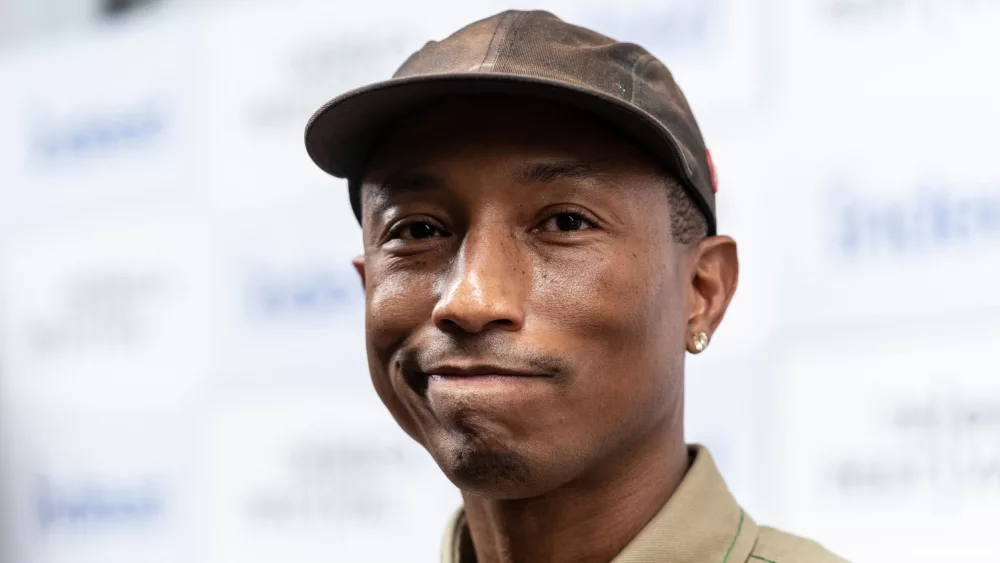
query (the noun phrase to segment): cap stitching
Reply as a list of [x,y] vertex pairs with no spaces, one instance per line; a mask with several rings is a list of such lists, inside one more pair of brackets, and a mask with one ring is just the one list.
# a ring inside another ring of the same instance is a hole
[[[641,86],[640,72],[644,73],[646,69],[651,62],[657,61],[656,57],[649,53],[644,53],[640,60],[643,63],[640,71],[638,63],[633,67],[634,69],[633,79],[637,85],[633,87],[633,94],[630,103],[635,104],[635,93]],[[694,175],[692,164],[685,155],[682,148],[682,143],[675,143],[677,150],[677,155],[681,163],[685,175],[693,179]]]
[[637,93],[642,87],[642,82],[639,78],[640,74],[644,71],[649,62],[653,57],[647,53],[643,53],[636,60],[632,67],[631,74],[631,78],[633,82],[632,87],[632,93],[629,102],[635,104]]
[[[482,69],[493,52],[493,47],[498,35],[501,35],[501,31],[503,31],[503,36],[505,36],[514,23],[514,21],[520,14],[514,11],[511,11],[498,22],[497,26],[492,35],[485,54],[479,66]],[[494,71],[492,66],[489,69],[490,72]]]

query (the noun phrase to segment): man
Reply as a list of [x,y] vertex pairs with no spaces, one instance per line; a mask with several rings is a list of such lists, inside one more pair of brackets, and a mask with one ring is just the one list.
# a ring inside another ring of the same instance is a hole
[[716,234],[713,167],[690,109],[665,66],[641,48],[565,23],[549,13],[509,11],[470,25],[442,41],[429,43],[408,59],[392,79],[345,94],[320,108],[306,128],[309,155],[324,170],[349,180],[350,201],[363,229],[364,255],[354,263],[365,285],[367,350],[373,386],[401,427],[424,447],[463,494],[464,504],[448,530],[442,562],[746,562],[805,563],[842,561],[814,543],[759,526],[734,502],[705,448],[685,445],[682,426],[684,354],[704,351],[736,288],[738,267],[735,241]]

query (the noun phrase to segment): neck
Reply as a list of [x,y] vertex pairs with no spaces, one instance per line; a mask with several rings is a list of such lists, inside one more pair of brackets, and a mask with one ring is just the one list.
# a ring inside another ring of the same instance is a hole
[[622,550],[663,506],[679,485],[688,468],[689,459],[680,424],[675,424],[673,429],[652,433],[648,439],[615,456],[606,463],[558,489],[535,498],[512,500],[495,500],[463,493],[466,517],[479,563],[562,562],[609,562]]

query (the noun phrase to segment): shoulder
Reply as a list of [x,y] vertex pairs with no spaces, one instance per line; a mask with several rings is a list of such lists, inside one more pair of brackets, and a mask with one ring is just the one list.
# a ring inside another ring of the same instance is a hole
[[813,541],[767,527],[760,527],[757,542],[747,563],[848,563],[845,559],[835,555]]

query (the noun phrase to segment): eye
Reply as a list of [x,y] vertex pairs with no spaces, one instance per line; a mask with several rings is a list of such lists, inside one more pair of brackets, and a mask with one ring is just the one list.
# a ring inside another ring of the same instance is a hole
[[589,229],[594,227],[594,224],[580,213],[564,212],[553,215],[542,224],[539,230],[551,232],[571,232]]
[[390,234],[390,238],[394,239],[409,240],[422,240],[446,235],[443,231],[431,222],[420,220],[401,223],[393,228]]

